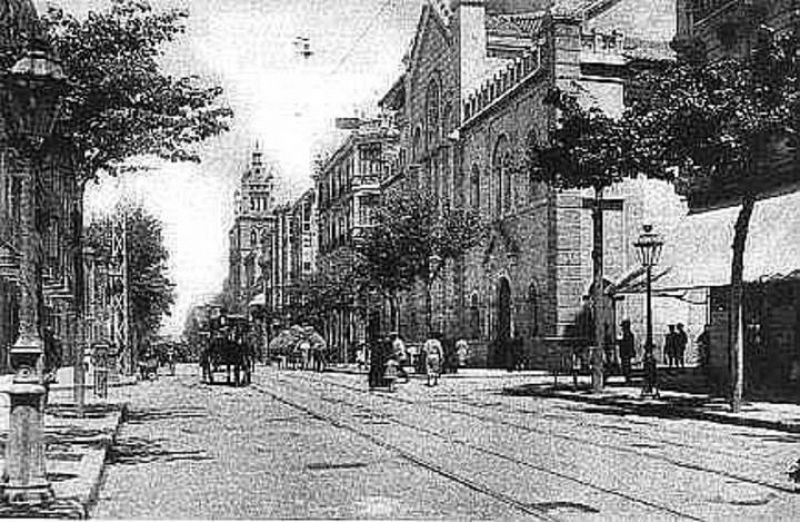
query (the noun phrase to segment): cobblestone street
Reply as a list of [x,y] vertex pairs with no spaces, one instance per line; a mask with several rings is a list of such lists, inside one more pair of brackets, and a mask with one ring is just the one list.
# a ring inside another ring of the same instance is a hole
[[368,392],[364,376],[260,369],[253,387],[202,386],[193,367],[183,367],[178,375],[113,391],[130,404],[130,418],[120,432],[93,515],[99,518],[375,518],[606,519],[794,519],[800,512],[800,502],[784,472],[795,458],[798,435],[698,421],[627,415],[601,406],[503,394],[504,388],[531,381],[529,376],[446,378],[438,388],[428,388],[416,379],[394,393]]

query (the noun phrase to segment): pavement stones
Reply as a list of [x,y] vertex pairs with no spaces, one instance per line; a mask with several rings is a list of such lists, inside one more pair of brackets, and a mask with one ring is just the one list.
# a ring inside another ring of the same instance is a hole
[[[0,518],[50,518],[81,519],[88,518],[89,510],[96,498],[101,484],[107,453],[113,444],[119,428],[125,417],[127,405],[112,402],[100,401],[87,394],[87,402],[83,417],[78,416],[74,405],[70,403],[72,396],[72,388],[63,384],[52,388],[45,416],[45,433],[47,445],[46,467],[56,499],[48,505],[22,508],[0,505]],[[0,466],[4,465],[4,444],[8,434],[8,403],[6,397],[0,407],[0,439],[3,443],[3,450],[0,456]],[[67,383],[66,374],[59,373],[59,383]]]

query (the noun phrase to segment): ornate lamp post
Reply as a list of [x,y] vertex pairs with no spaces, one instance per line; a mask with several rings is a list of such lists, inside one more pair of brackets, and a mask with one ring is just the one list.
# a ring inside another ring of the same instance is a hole
[[642,392],[643,396],[647,395],[658,396],[658,384],[657,367],[654,354],[652,319],[652,269],[660,260],[662,249],[664,243],[660,235],[652,231],[652,225],[644,225],[643,230],[638,239],[634,244],[640,262],[646,271],[646,333],[644,363],[645,384]]
[[19,153],[15,167],[21,182],[20,213],[20,265],[19,336],[9,353],[11,367],[15,374],[10,388],[6,390],[10,397],[10,428],[6,451],[3,490],[3,498],[10,503],[33,504],[45,502],[54,496],[46,475],[43,425],[44,367],[44,342],[40,333],[41,319],[39,315],[41,294],[39,238],[35,223],[35,168],[33,164],[41,144],[51,133],[59,111],[60,99],[66,84],[64,72],[59,64],[49,54],[45,42],[35,41],[26,54],[2,79],[3,114],[10,139]]

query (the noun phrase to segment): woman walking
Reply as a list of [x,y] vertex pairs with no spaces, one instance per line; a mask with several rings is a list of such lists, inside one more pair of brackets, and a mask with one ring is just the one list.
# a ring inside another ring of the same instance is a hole
[[425,343],[424,348],[426,360],[427,378],[427,386],[434,386],[438,384],[439,377],[442,371],[443,353],[442,345],[439,339],[439,334],[433,333]]

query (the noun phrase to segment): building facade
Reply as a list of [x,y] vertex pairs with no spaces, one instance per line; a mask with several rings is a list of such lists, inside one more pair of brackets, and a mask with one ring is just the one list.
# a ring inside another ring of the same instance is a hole
[[[618,115],[624,105],[625,81],[634,65],[673,58],[668,46],[675,33],[675,1],[624,0],[601,2],[509,2],[479,1],[429,2],[423,10],[402,78],[381,101],[385,108],[396,111],[401,133],[400,175],[390,178],[386,191],[414,184],[434,192],[444,204],[472,206],[490,222],[489,239],[459,260],[449,260],[433,286],[433,326],[447,337],[469,339],[471,364],[498,366],[507,359],[508,340],[516,334],[522,336],[529,365],[542,364],[549,354],[585,341],[589,335],[583,323],[592,279],[592,214],[583,207],[583,199],[593,195],[585,191],[557,192],[530,180],[518,167],[531,144],[545,143],[558,115],[544,100],[554,87],[578,93],[582,101]],[[623,200],[621,212],[605,214],[605,277],[621,276],[635,261],[631,245],[642,226],[650,186],[638,180],[614,188],[605,195]],[[401,328],[407,337],[419,340],[425,337],[424,297],[418,292],[407,295],[401,306]],[[633,298],[623,305],[621,313],[641,315]],[[602,319],[614,325],[613,315]]]
[[[382,182],[390,177],[396,160],[399,136],[391,121],[383,118],[361,122],[358,127],[350,132],[343,144],[321,163],[315,177],[318,213],[319,263],[333,263],[347,258],[347,251],[351,251],[367,229],[373,224],[374,210],[380,201]],[[323,319],[325,336],[339,361],[350,361],[354,359],[356,346],[365,341],[368,319],[365,303],[343,301]]]
[[[68,364],[73,363],[80,334],[79,322],[82,300],[82,255],[80,244],[83,217],[82,186],[74,167],[73,152],[68,140],[59,137],[58,127],[34,147],[21,132],[19,115],[14,113],[14,98],[28,94],[11,91],[4,84],[0,120],[0,251],[0,371],[8,371],[8,351],[20,335],[22,292],[28,292],[32,297],[29,301],[37,310],[26,314],[37,322],[34,327],[48,352]],[[37,14],[31,2],[24,0],[0,2],[0,66],[7,75],[32,38],[41,35]],[[53,78],[64,71],[49,71]]]
[[262,265],[259,261],[265,246],[270,244],[276,228],[276,221],[274,192],[275,176],[274,167],[264,161],[263,153],[256,147],[251,156],[248,167],[241,177],[240,185],[235,194],[235,211],[234,222],[229,232],[229,260],[228,291],[240,312],[245,312],[251,300],[263,291],[264,283]]
[[[745,190],[757,192],[758,198],[752,213],[744,256],[744,283],[743,324],[745,393],[750,395],[783,393],[796,400],[800,377],[800,287],[798,283],[800,230],[799,159],[795,150],[779,147],[769,147],[769,152],[758,166],[756,175],[730,184],[691,191],[687,197],[691,212],[666,239],[663,265],[670,270],[655,283],[657,297],[654,305],[656,315],[679,314],[690,327],[690,336],[694,339],[707,326],[710,340],[708,375],[718,391],[727,391],[731,381],[731,329],[730,289],[733,231]],[[797,1],[787,0],[763,2],[708,0],[679,0],[676,48],[680,50],[702,50],[710,60],[746,57],[762,37],[799,29],[800,21]]]

